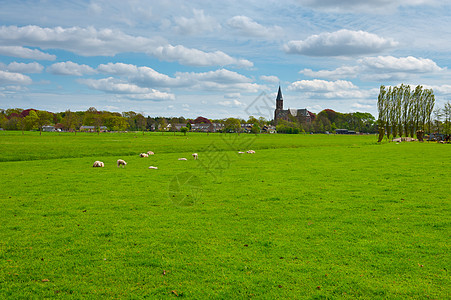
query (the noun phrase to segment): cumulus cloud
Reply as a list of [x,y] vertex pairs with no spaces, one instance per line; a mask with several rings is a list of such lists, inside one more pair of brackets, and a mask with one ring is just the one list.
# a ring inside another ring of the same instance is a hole
[[250,93],[255,92],[262,88],[260,85],[253,83],[251,79],[239,73],[225,69],[219,69],[214,71],[202,72],[198,73],[194,72],[176,72],[174,78],[164,74],[160,73],[149,67],[139,67],[134,65],[119,63],[108,63],[110,64],[99,65],[96,71],[111,75],[116,75],[125,77],[128,81],[138,85],[147,87],[151,86],[155,86],[167,88],[183,88],[195,90],[207,90]]
[[[447,95],[451,95],[451,85],[443,84],[445,85],[424,85],[423,87],[426,89],[432,89],[434,92],[434,94],[440,94]],[[415,86],[413,85],[412,85],[410,86]]]
[[176,61],[183,65],[196,66],[213,66],[218,65],[222,66],[229,65],[236,65],[240,67],[252,67],[253,63],[247,60],[243,59],[237,59],[232,57],[221,51],[206,52],[196,49],[191,48],[187,48],[181,45],[167,45],[165,46],[160,46],[147,52],[151,54],[162,60],[169,61]]
[[47,72],[58,75],[65,75],[82,76],[85,74],[93,74],[96,72],[94,69],[87,65],[82,65],[69,61],[65,62],[62,62],[56,63],[52,65],[47,68]]
[[209,16],[205,16],[204,11],[202,10],[193,9],[193,18],[180,17],[176,17],[174,21],[176,24],[175,29],[178,33],[183,34],[195,34],[203,32],[209,32],[220,29],[221,27],[213,17]]
[[397,45],[397,42],[391,39],[385,39],[374,34],[363,31],[354,31],[343,29],[338,31],[330,33],[322,33],[318,35],[313,35],[304,40],[293,40],[284,45],[284,49],[286,53],[306,55],[309,56],[356,56],[380,52],[386,49],[391,48]]
[[30,84],[32,83],[32,79],[28,76],[19,73],[13,72],[4,71],[0,70],[0,85],[7,85],[14,84],[23,85]]
[[236,99],[232,100],[219,101],[218,104],[222,106],[231,107],[241,107],[245,105],[245,104],[241,102]]
[[247,60],[234,58],[221,51],[207,52],[191,48],[187,48],[181,45],[174,46],[169,44],[163,45],[161,40],[151,39],[144,37],[128,35],[119,30],[107,29],[98,30],[93,27],[83,28],[79,27],[61,28],[63,27],[45,28],[30,25],[22,27],[12,26],[0,26],[0,43],[12,46],[27,46],[38,47],[42,49],[61,49],[85,56],[113,56],[119,53],[130,52],[140,52],[150,54],[164,61],[176,61],[181,64],[193,66],[215,66],[236,65],[240,67],[252,67],[253,63]]
[[303,74],[310,77],[315,77],[332,79],[345,78],[353,78],[357,76],[359,72],[360,71],[358,66],[344,66],[338,68],[334,70],[324,70],[314,71],[310,69],[305,69],[300,71],[299,73]]
[[328,92],[332,91],[341,90],[358,89],[352,82],[343,80],[329,81],[314,79],[316,80],[303,80],[294,82],[289,85],[288,89],[292,91],[301,91],[322,92]]
[[49,60],[51,61],[56,59],[55,55],[48,54],[36,49],[31,49],[19,46],[0,46],[0,55],[29,59],[42,60]]
[[364,104],[356,102],[351,105],[351,108],[358,109],[356,110],[363,109],[373,109],[375,106],[376,105]]
[[425,73],[429,73],[438,72],[444,70],[438,66],[435,62],[430,59],[416,58],[411,56],[398,58],[391,56],[379,56],[377,57],[368,57],[358,60],[359,64],[361,64],[366,68],[370,70],[376,71],[389,72],[402,72]]
[[7,65],[8,66],[0,64],[0,68],[6,70],[10,72],[23,73],[41,73],[44,67],[40,64],[36,62],[30,63],[23,63],[13,62]]
[[310,69],[301,70],[300,73],[310,77],[333,79],[354,78],[358,76],[360,79],[372,81],[387,80],[398,80],[403,79],[420,74],[435,74],[446,70],[446,68],[441,68],[432,59],[416,58],[411,56],[398,58],[391,56],[378,56],[376,57],[368,57],[357,60],[358,65],[352,66],[343,66],[333,70],[324,70],[314,71]]
[[346,99],[367,98],[369,95],[369,91],[359,90],[359,88],[349,81],[339,80],[333,81],[329,81],[314,79],[316,80],[303,80],[294,82],[289,85],[288,88],[289,91],[303,92],[306,97],[314,98],[319,96],[319,97],[327,99],[334,99],[339,98]]
[[276,83],[280,82],[280,79],[276,76],[269,76],[263,75],[259,77],[261,80],[271,83]]
[[172,100],[176,97],[172,94],[163,92],[150,88],[145,88],[137,86],[137,85],[119,80],[112,77],[100,79],[97,80],[93,79],[80,79],[79,82],[86,85],[91,88],[97,90],[103,91],[108,93],[119,94],[123,95],[130,99],[141,100]]
[[234,16],[228,20],[227,24],[232,28],[239,31],[243,35],[254,37],[258,37],[275,38],[280,37],[283,33],[282,27],[276,26],[266,27],[256,22],[252,19],[246,16]]
[[93,27],[83,28],[79,27],[61,28],[63,27],[43,28],[38,26],[31,25],[22,27],[12,26],[0,26],[0,41],[5,44],[37,47],[44,49],[56,48],[76,53],[80,55],[89,56],[95,56],[99,55],[112,56],[122,52],[142,52],[147,51],[148,47],[156,45],[155,41],[148,38],[130,36],[118,30],[106,29],[98,30]]

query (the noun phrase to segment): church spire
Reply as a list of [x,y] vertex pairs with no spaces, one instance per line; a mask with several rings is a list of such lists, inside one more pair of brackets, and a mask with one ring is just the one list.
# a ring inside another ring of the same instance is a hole
[[279,86],[278,92],[277,96],[276,101],[281,100],[283,101],[283,99],[280,84]]
[[277,93],[276,104],[276,110],[283,110],[283,99],[280,85],[279,84],[278,95]]

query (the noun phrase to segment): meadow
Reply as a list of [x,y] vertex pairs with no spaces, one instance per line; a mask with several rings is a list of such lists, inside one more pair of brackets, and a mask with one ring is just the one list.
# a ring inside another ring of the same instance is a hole
[[[130,299],[180,297],[195,299],[289,298],[298,299],[445,299],[450,297],[450,256],[451,146],[433,143],[376,143],[377,136],[204,134],[140,133],[66,133],[0,132],[0,299],[83,298],[125,298]],[[117,168],[116,161],[120,157],[128,162],[126,168]],[[151,150],[156,155],[141,159],[137,154]],[[95,160],[103,161],[106,168],[91,168]],[[255,150],[256,154],[236,154],[249,149]],[[190,157],[192,152],[199,153],[199,161]],[[149,165],[158,166],[158,170],[148,170]],[[188,161],[177,161],[185,156]]]

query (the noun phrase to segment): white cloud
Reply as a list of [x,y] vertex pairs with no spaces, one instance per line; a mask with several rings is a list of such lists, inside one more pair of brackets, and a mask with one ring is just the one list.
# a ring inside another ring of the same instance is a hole
[[56,63],[52,65],[47,68],[47,72],[54,74],[61,75],[65,75],[82,76],[85,74],[93,74],[96,72],[94,69],[87,65],[80,65],[76,63],[69,61],[65,62],[62,62]]
[[4,71],[0,70],[0,85],[4,85],[17,84],[21,85],[24,84],[30,84],[32,83],[32,79],[28,76],[19,73]]
[[391,39],[385,39],[374,34],[363,31],[352,31],[344,29],[330,33],[324,33],[317,35],[313,35],[302,41],[289,41],[284,47],[285,52],[294,54],[298,54],[310,56],[355,56],[373,53],[377,53],[397,45],[397,43]]
[[126,77],[128,81],[143,87],[150,87],[181,88],[195,90],[219,91],[234,92],[253,93],[263,88],[263,86],[253,83],[251,79],[239,73],[225,69],[220,69],[212,71],[198,73],[192,72],[176,72],[174,78],[164,74],[160,73],[149,67],[138,67],[133,65],[118,63],[110,63],[105,65],[99,65],[97,70],[102,73]]
[[398,58],[391,56],[378,56],[376,57],[368,57],[357,60],[358,65],[352,66],[343,66],[333,70],[324,70],[314,71],[310,69],[301,70],[300,73],[310,77],[333,79],[353,78],[358,77],[361,79],[369,81],[392,80],[398,80],[408,78],[420,74],[436,74],[445,71],[447,68],[440,68],[432,59],[416,58],[411,56]]
[[303,92],[304,97],[311,98],[336,99],[338,98],[343,99],[365,99],[370,96],[371,92],[367,90],[361,90],[355,85],[352,82],[343,80],[329,81],[314,79],[316,80],[303,80],[294,82],[289,85],[287,89],[290,91]]
[[80,55],[89,56],[95,56],[99,55],[112,56],[122,52],[145,52],[148,48],[156,45],[155,41],[148,38],[131,36],[126,34],[119,30],[107,29],[98,30],[93,27],[83,28],[79,27],[61,28],[63,27],[43,28],[38,26],[31,25],[22,27],[12,26],[0,26],[0,41],[5,44],[12,45],[39,47],[43,49],[57,48],[76,53]]
[[438,67],[436,63],[430,59],[416,58],[411,56],[398,58],[391,56],[380,56],[376,57],[368,57],[358,60],[359,64],[361,64],[366,68],[370,70],[384,72],[402,72],[425,73],[432,73],[445,70],[439,67]]
[[178,33],[183,34],[189,34],[187,35],[195,34],[203,32],[209,32],[217,30],[221,27],[213,17],[204,15],[204,11],[202,10],[193,9],[193,18],[180,17],[176,17],[174,21],[176,24],[175,29]]
[[176,97],[174,95],[149,88],[145,88],[137,86],[137,85],[119,80],[112,77],[97,80],[93,79],[80,79],[79,82],[86,85],[91,88],[97,90],[104,91],[104,92],[122,95],[130,99],[139,100],[172,100]]
[[231,107],[241,107],[245,105],[245,104],[241,102],[236,99],[232,99],[234,100],[219,101],[218,104],[222,106]]
[[191,48],[187,48],[181,45],[171,46],[173,45],[168,45],[164,46],[160,46],[147,52],[164,61],[176,61],[183,65],[196,66],[215,66],[236,65],[240,67],[252,67],[253,63],[247,60],[234,58],[221,51],[207,52]]
[[293,91],[300,91],[323,92],[330,92],[338,90],[342,90],[357,89],[357,87],[352,82],[348,81],[341,80],[333,81],[329,81],[314,79],[316,80],[303,80],[294,82],[288,86],[288,90]]
[[52,61],[56,59],[56,55],[52,55],[39,51],[41,50],[25,48],[20,46],[0,46],[0,55],[29,59],[42,60],[48,60]]
[[223,84],[236,83],[247,83],[251,82],[251,79],[247,77],[236,72],[230,71],[226,69],[220,69],[218,70],[205,72],[203,73],[196,73],[192,72],[188,73],[178,72],[176,73],[176,77],[183,78],[189,78],[190,80],[201,81],[209,81]]
[[191,48],[187,48],[181,45],[173,46],[169,44],[162,46],[162,39],[151,39],[144,37],[128,35],[119,30],[107,29],[98,30],[93,27],[83,28],[79,27],[61,28],[63,27],[45,28],[30,25],[25,27],[9,26],[0,26],[0,42],[4,44],[15,46],[26,46],[39,47],[43,49],[48,49],[52,48],[61,49],[85,56],[113,56],[119,53],[130,52],[136,52],[147,53],[154,56],[164,61],[176,61],[181,64],[195,66],[215,66],[236,65],[240,67],[253,67],[252,62],[244,59],[237,59],[232,57],[221,51],[207,52]]
[[[424,85],[423,88],[432,89],[434,92],[434,94],[451,95],[451,85],[445,84],[443,85]],[[411,85],[412,88],[415,85]]]
[[10,72],[23,73],[41,73],[44,67],[40,64],[35,62],[31,63],[24,63],[12,62],[6,66],[2,67],[0,62],[0,68],[4,69]]
[[310,69],[305,69],[300,71],[299,73],[303,74],[310,77],[328,78],[330,79],[349,78],[353,78],[357,76],[359,72],[359,67],[355,66],[344,66],[338,68],[334,70],[324,70],[314,71]]
[[358,109],[372,109],[376,106],[375,105],[363,104],[356,102],[358,103],[354,103],[350,106],[353,108]]
[[261,80],[271,83],[276,83],[280,82],[280,79],[276,76],[269,76],[263,75],[259,77]]
[[228,20],[227,24],[234,29],[238,30],[241,34],[254,37],[278,38],[280,38],[283,34],[282,28],[278,26],[266,27],[256,22],[252,19],[246,16],[234,16]]

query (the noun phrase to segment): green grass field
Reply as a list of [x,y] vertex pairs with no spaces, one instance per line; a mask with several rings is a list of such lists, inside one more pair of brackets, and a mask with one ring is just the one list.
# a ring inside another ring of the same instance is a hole
[[[21,299],[55,297],[70,298],[153,298],[182,297],[196,299],[286,298],[327,299],[450,299],[450,244],[451,146],[433,143],[376,143],[376,136],[296,135],[243,135],[200,134],[122,133],[84,134],[20,132],[0,132],[0,299]],[[120,157],[128,162],[126,168],[117,168],[116,161]],[[140,159],[137,154],[151,150],[156,155]],[[106,168],[91,168],[95,160],[103,161]],[[256,154],[236,154],[249,149],[256,149]],[[199,161],[191,158],[192,152],[199,153]],[[158,170],[148,170],[149,165],[158,166]],[[189,161],[177,161],[184,156]]]

